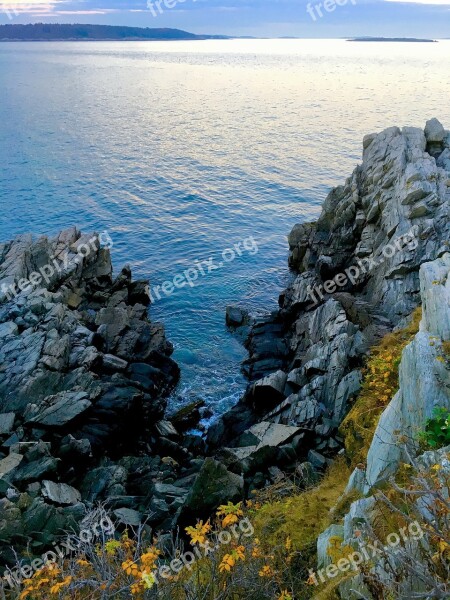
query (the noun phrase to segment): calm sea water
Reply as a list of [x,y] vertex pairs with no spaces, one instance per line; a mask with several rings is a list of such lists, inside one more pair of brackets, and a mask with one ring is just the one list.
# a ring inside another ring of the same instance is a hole
[[182,368],[182,381],[171,406],[204,397],[219,414],[237,399],[246,385],[238,367],[245,354],[238,341],[224,328],[225,305],[238,302],[258,312],[271,310],[288,279],[286,235],[294,223],[316,218],[329,187],[342,183],[360,159],[363,135],[393,125],[420,125],[435,115],[450,129],[450,41],[433,44],[348,43],[342,40],[238,40],[234,41],[95,43],[0,43],[0,240],[25,232],[52,234],[74,224],[85,230],[107,230],[114,241],[113,258],[116,267],[129,262],[136,276],[150,277],[153,287],[212,257],[218,265],[223,251],[251,236],[258,246],[258,253],[248,252],[199,279],[195,287],[181,289],[155,303],[151,310],[152,318],[164,322]]

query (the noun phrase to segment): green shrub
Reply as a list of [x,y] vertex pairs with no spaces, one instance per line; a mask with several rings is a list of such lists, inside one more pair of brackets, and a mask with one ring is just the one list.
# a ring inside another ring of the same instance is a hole
[[419,440],[424,447],[434,449],[441,448],[450,444],[450,412],[448,409],[440,407],[436,407],[433,413],[433,417],[427,420],[424,432],[419,435]]

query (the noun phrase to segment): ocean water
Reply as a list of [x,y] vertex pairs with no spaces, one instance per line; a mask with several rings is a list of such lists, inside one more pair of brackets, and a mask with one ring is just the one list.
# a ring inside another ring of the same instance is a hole
[[[450,129],[450,40],[435,44],[349,43],[343,40],[235,40],[182,42],[0,43],[0,240],[6,240],[19,233],[52,234],[74,224],[85,230],[109,231],[115,268],[130,262],[135,276],[150,278],[155,301],[151,309],[151,319],[164,322],[182,372],[182,380],[170,403],[172,408],[199,398],[205,399],[217,415],[229,408],[244,390],[246,383],[239,370],[245,353],[239,341],[225,327],[225,306],[236,302],[259,314],[275,309],[278,295],[289,279],[286,236],[296,222],[315,219],[330,187],[343,183],[361,157],[363,135],[393,125],[421,125],[435,115]],[[154,288],[183,275],[187,270],[194,283],[167,294]]]

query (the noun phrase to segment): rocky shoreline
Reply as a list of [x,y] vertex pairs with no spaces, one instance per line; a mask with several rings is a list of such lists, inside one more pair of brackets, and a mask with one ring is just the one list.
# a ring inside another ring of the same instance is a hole
[[[121,524],[135,526],[144,522],[156,530],[170,531],[195,516],[206,517],[221,503],[238,500],[279,480],[284,472],[294,473],[301,485],[307,485],[344,450],[339,428],[361,388],[361,370],[372,346],[387,333],[404,325],[418,304],[437,302],[427,287],[432,273],[446,281],[450,241],[450,133],[434,118],[423,129],[393,127],[364,139],[363,162],[344,183],[330,192],[318,222],[297,224],[289,236],[289,265],[297,275],[291,286],[281,294],[279,310],[263,321],[253,322],[237,309],[227,309],[229,326],[250,328],[245,344],[250,356],[242,367],[250,383],[241,401],[211,427],[205,440],[188,433],[199,417],[199,406],[191,406],[168,420],[165,400],[180,376],[162,325],[149,321],[147,282],[132,280],[129,266],[113,277],[107,234],[83,235],[73,227],[52,239],[21,236],[0,246],[0,562],[13,561],[11,548],[22,549],[31,539],[31,550],[38,555],[62,533],[82,519],[86,511],[102,502]],[[372,474],[369,489],[387,476],[379,466],[384,448],[373,449],[367,471]],[[416,383],[421,371],[411,369],[407,377]],[[443,300],[441,320],[448,323],[448,308]],[[445,405],[447,390],[439,401]]]
[[[74,227],[52,239],[23,236],[0,246],[0,286],[3,296],[0,307],[0,531],[2,560],[11,558],[10,546],[19,549],[31,538],[33,551],[38,552],[50,544],[63,531],[81,519],[87,508],[104,501],[121,522],[137,525],[146,513],[170,519],[179,507],[176,503],[183,490],[164,490],[165,481],[172,481],[176,460],[189,462],[192,455],[173,440],[180,436],[164,418],[167,394],[173,389],[179,379],[179,368],[170,357],[174,348],[166,339],[163,325],[148,321],[147,281],[132,281],[130,267],[125,267],[113,278],[109,247],[102,245],[105,234],[83,235]],[[170,455],[172,460],[161,460]]]

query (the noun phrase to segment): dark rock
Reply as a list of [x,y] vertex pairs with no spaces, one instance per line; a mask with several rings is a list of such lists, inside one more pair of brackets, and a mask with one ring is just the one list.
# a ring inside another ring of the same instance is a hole
[[198,435],[186,435],[186,433],[183,437],[183,446],[192,454],[196,456],[204,456],[206,453],[206,443],[204,439]]
[[115,510],[114,509],[113,513],[118,522],[122,523],[124,525],[138,528],[141,523],[142,519],[142,515],[138,511],[128,508],[123,507]]
[[162,374],[160,370],[148,364],[142,363],[134,363],[129,365],[128,372],[131,380],[150,393],[155,392],[162,379]]
[[12,431],[15,419],[15,413],[12,412],[8,413],[0,414],[0,435],[4,435],[9,433]]
[[200,411],[200,409],[204,407],[204,400],[198,400],[180,409],[169,418],[177,430],[184,432],[197,426],[202,417]]
[[170,509],[164,498],[152,497],[149,507],[151,512],[150,523],[154,522],[159,523],[163,521],[169,517],[170,513]]
[[232,327],[240,327],[244,325],[248,325],[250,323],[250,319],[248,311],[236,306],[226,306],[226,322],[227,326]]
[[106,498],[110,495],[109,490],[113,488],[116,484],[123,484],[126,480],[126,470],[122,467],[113,465],[108,467],[101,467],[91,470],[86,476],[80,488],[83,498],[88,502],[92,503]]
[[225,466],[219,462],[211,458],[207,458],[204,463],[186,500],[186,506],[188,510],[197,514],[210,515],[220,504],[225,504],[229,501],[236,502],[243,498],[244,490],[244,483],[243,478],[227,470]]
[[42,458],[29,462],[22,462],[20,466],[11,475],[11,481],[16,485],[21,485],[40,480],[44,477],[54,474],[57,470],[58,466],[58,460],[50,456],[48,457]]
[[61,440],[61,445],[59,453],[61,457],[70,459],[75,460],[90,458],[92,455],[92,450],[91,445],[88,439],[76,439],[70,434]]
[[131,305],[140,304],[146,306],[150,305],[150,300],[149,287],[147,281],[135,281],[137,282],[130,283],[128,288],[129,292],[129,301]]
[[262,412],[273,407],[284,399],[284,391],[287,378],[287,374],[280,370],[253,384],[250,392],[248,396],[248,400],[256,410]]
[[102,365],[103,369],[107,372],[122,372],[126,370],[128,365],[127,361],[124,360],[116,356],[110,354],[106,354],[102,356]]
[[156,483],[154,487],[154,492],[155,496],[161,498],[172,501],[181,497],[184,498],[188,495],[188,490],[171,484]]
[[45,427],[62,427],[73,420],[91,407],[91,403],[86,392],[62,392],[53,396],[48,396],[44,402],[38,407],[30,408],[27,423],[29,424],[33,423],[41,425]]
[[156,423],[155,427],[160,436],[171,438],[179,438],[179,433],[172,423],[166,420],[162,420]]
[[308,453],[308,461],[312,466],[315,469],[320,470],[324,469],[327,465],[327,461],[325,457],[321,454],[318,452],[314,450],[310,450]]
[[159,451],[163,454],[172,456],[178,461],[182,461],[188,459],[189,453],[187,449],[179,444],[165,437],[161,437],[158,442],[158,447]]
[[22,515],[23,530],[24,534],[35,539],[35,550],[48,548],[53,541],[60,535],[62,531],[68,531],[76,527],[78,523],[84,515],[85,511],[85,507],[81,504],[77,504],[69,507],[57,507],[47,504],[40,498],[36,498],[28,509]]

